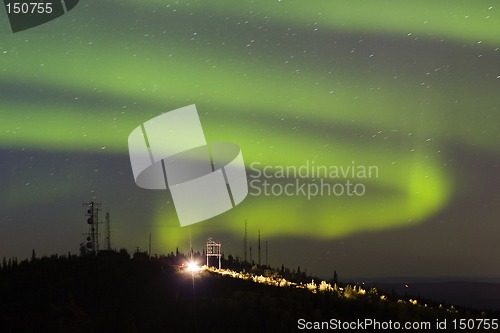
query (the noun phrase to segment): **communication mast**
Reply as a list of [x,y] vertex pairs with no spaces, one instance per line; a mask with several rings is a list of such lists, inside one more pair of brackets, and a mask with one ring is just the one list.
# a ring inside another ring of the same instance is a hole
[[87,219],[87,223],[89,227],[88,233],[86,233],[87,237],[86,238],[85,247],[87,251],[97,253],[99,250],[99,232],[98,228],[99,220],[99,213],[101,204],[90,201],[92,202],[82,204],[87,207],[86,215]]
[[260,267],[261,263],[261,245],[260,232],[260,228],[258,231],[258,264]]
[[264,250],[266,250],[266,254],[265,255],[266,258],[265,263],[267,267],[268,265],[268,242],[266,239],[265,245],[266,249]]
[[105,216],[106,228],[106,236],[107,250],[110,251],[111,251],[111,234],[110,217],[110,213],[108,212],[107,211]]
[[149,258],[151,258],[151,233],[149,233],[149,239],[148,254]]
[[245,226],[244,243],[244,261],[247,262],[247,232],[247,221],[245,218]]
[[221,244],[222,243],[213,241],[210,237],[207,241],[206,246],[207,266],[208,268],[209,266],[209,257],[213,256],[218,257],[218,261],[219,269],[221,269]]

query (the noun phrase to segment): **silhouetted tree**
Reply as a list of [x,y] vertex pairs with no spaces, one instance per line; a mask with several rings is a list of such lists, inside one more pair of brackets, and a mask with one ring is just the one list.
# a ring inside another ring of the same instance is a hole
[[130,258],[130,256],[127,250],[128,249],[123,248],[119,250],[119,254],[125,257],[125,256],[129,258]]
[[333,282],[334,284],[338,284],[338,276],[336,270],[334,270],[333,278]]
[[36,253],[34,247],[32,250],[31,261],[34,261],[36,258]]

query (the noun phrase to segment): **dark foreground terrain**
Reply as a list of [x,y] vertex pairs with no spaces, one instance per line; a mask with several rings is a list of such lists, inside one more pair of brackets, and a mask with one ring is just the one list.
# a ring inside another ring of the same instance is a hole
[[443,303],[449,303],[460,306],[469,307],[485,310],[500,310],[500,284],[496,283],[468,281],[447,281],[445,282],[420,282],[408,284],[406,288],[404,283],[375,283],[376,287],[380,290],[392,291],[393,290],[397,293],[402,295],[407,294],[417,295],[421,297],[430,298]]
[[131,260],[126,253],[107,252],[94,256],[51,257],[4,265],[0,271],[0,332],[267,332],[284,332],[297,331],[299,318],[309,322],[337,320],[348,321],[369,318],[385,321],[389,320],[403,322],[447,320],[470,318],[499,318],[499,313],[487,313],[472,310],[441,308],[431,302],[417,306],[405,301],[398,301],[398,295],[389,295],[384,299],[374,291],[348,298],[341,296],[337,293],[313,293],[305,289],[271,286],[219,275],[211,272],[191,273],[179,267],[180,256],[169,256],[152,260],[142,255]]

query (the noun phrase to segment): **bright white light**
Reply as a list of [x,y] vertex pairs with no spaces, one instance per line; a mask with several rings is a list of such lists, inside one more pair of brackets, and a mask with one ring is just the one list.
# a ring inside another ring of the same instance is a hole
[[187,270],[191,272],[195,272],[200,271],[201,268],[198,266],[196,262],[192,261],[191,261],[187,263]]

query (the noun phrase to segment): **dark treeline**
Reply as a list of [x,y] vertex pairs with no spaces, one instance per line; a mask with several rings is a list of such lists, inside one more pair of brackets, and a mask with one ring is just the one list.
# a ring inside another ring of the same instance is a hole
[[[119,252],[101,252],[97,255],[77,256],[53,256],[38,259],[34,256],[29,260],[2,265],[0,272],[0,332],[216,332],[288,332],[297,330],[297,321],[301,318],[311,321],[326,321],[332,318],[343,320],[354,320],[368,318],[397,321],[432,321],[457,318],[475,318],[498,315],[464,310],[453,312],[444,309],[420,307],[395,301],[381,301],[378,295],[369,293],[365,296],[354,299],[347,299],[332,293],[312,293],[306,290],[275,287],[222,276],[208,272],[191,274],[182,268],[189,256],[177,253],[150,259],[146,254],[138,252],[132,258],[123,250]],[[269,268],[242,263],[229,256],[223,263],[228,268],[264,271]],[[195,253],[194,258],[203,264],[203,253]],[[295,276],[301,280],[303,273],[295,271]],[[283,273],[292,275],[291,271],[282,267]]]

